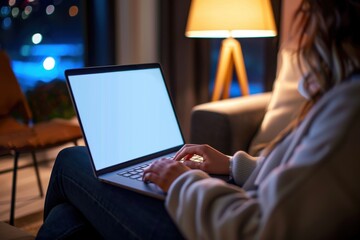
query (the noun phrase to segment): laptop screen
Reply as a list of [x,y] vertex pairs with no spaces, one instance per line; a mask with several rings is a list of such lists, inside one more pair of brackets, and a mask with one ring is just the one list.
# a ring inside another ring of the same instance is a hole
[[184,144],[184,142],[163,77],[160,67],[156,67],[124,70],[119,67],[119,71],[110,66],[109,71],[100,71],[89,73],[83,72],[76,74],[67,73],[68,80],[86,141],[93,160],[95,169],[99,170],[162,151],[176,147]]

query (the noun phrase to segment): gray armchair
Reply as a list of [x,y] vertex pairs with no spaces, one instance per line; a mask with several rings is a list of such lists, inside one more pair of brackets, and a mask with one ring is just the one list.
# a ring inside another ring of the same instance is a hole
[[268,93],[252,95],[245,97],[241,97],[203,104],[194,107],[191,116],[191,134],[190,139],[191,143],[203,144],[207,144],[226,154],[232,155],[238,150],[250,151],[250,146],[261,124],[267,109],[272,94],[268,92]]
[[296,55],[293,50],[284,48],[279,52],[278,59],[278,68],[277,75],[271,94],[270,92],[208,103],[196,106],[193,109],[191,119],[191,132],[190,139],[191,143],[204,144],[208,144],[226,154],[233,155],[237,150],[242,150],[246,151],[252,155],[257,155],[261,149],[269,142],[293,120],[297,116],[299,111],[305,100],[298,92],[297,87],[299,81],[303,74],[299,69]]

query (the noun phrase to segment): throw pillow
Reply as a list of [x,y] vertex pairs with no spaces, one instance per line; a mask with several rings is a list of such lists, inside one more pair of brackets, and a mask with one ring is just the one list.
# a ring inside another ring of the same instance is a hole
[[262,123],[249,148],[249,153],[253,155],[258,155],[263,148],[272,140],[297,116],[305,100],[298,92],[298,83],[302,76],[302,72],[299,68],[297,58],[295,51],[289,48],[283,48],[278,55],[278,67],[277,76],[273,86],[272,96]]

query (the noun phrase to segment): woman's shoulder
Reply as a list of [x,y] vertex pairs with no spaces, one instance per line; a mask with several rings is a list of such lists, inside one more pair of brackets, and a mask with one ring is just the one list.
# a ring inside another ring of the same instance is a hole
[[[326,113],[336,111],[340,111],[336,113],[341,113],[345,114],[347,113],[354,112],[359,109],[360,103],[360,74],[358,74],[353,76],[348,80],[334,87],[325,94],[314,107],[313,111],[311,111],[313,115],[321,114],[322,112]],[[328,108],[328,111],[321,111]]]
[[[335,87],[322,97],[314,106],[308,114],[294,135],[291,145],[288,150],[285,159],[292,159],[292,162],[300,165],[318,163],[329,157],[336,148],[337,153],[344,149],[347,156],[358,149],[348,149],[348,142],[358,143],[360,134],[360,74],[357,80],[347,81]],[[301,146],[302,151],[295,151]]]

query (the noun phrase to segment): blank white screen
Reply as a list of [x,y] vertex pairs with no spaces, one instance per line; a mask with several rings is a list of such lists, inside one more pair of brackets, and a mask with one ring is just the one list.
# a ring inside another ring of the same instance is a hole
[[93,159],[96,171],[98,170],[140,157],[184,144],[181,134],[166,88],[160,69],[156,68],[149,69],[113,72],[69,76],[69,80],[78,112],[86,137],[87,143]]

